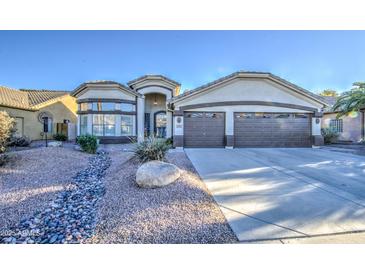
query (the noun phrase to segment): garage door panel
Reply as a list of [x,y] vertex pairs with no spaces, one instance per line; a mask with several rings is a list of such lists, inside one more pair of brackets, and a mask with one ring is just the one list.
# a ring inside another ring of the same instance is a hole
[[224,147],[225,127],[225,118],[224,113],[216,112],[186,112],[184,115],[184,147]]
[[[282,113],[266,113],[257,115],[250,113],[235,113],[234,118],[234,138],[236,147],[307,147],[311,145],[310,137],[311,133],[310,115],[306,114]],[[284,118],[276,118],[278,117],[286,117]]]

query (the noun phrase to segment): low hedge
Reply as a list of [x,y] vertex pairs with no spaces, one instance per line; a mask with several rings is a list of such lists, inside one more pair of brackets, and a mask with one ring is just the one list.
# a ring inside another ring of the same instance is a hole
[[78,137],[77,138],[76,142],[80,145],[80,147],[83,151],[88,153],[95,154],[97,150],[98,146],[98,140],[96,136],[90,135],[82,135]]

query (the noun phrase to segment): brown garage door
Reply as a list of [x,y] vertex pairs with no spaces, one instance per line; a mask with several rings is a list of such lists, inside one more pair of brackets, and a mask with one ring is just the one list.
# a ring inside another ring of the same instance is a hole
[[307,147],[311,146],[311,114],[277,113],[234,113],[234,133],[235,147]]
[[225,125],[225,118],[224,113],[220,112],[184,112],[184,147],[224,147]]

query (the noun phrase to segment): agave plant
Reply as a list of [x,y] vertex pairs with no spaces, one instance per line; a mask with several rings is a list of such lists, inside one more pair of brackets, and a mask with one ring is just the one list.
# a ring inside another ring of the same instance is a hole
[[363,108],[365,108],[365,82],[357,82],[353,84],[354,88],[349,91],[345,92],[338,98],[336,103],[334,104],[333,109],[335,111],[339,111],[339,112],[338,116],[342,116],[351,113],[349,112],[354,112],[358,111]]

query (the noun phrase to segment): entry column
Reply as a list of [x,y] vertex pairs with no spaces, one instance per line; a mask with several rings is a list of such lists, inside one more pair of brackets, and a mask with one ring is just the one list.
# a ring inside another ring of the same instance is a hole
[[137,138],[138,142],[140,142],[144,141],[144,127],[145,109],[145,97],[143,96],[137,98]]
[[232,149],[234,145],[234,115],[233,111],[227,111],[225,114],[225,148],[227,148]]
[[317,113],[317,112],[313,115],[311,123],[312,125],[312,145],[315,146],[320,146],[324,145],[324,139],[322,135],[321,134],[321,125],[322,113]]
[[183,111],[180,111],[176,110],[173,114],[173,146],[176,148],[182,148],[184,145],[184,120]]
[[167,110],[166,115],[167,122],[166,127],[166,138],[168,138],[172,137],[172,125],[173,121],[172,112]]

